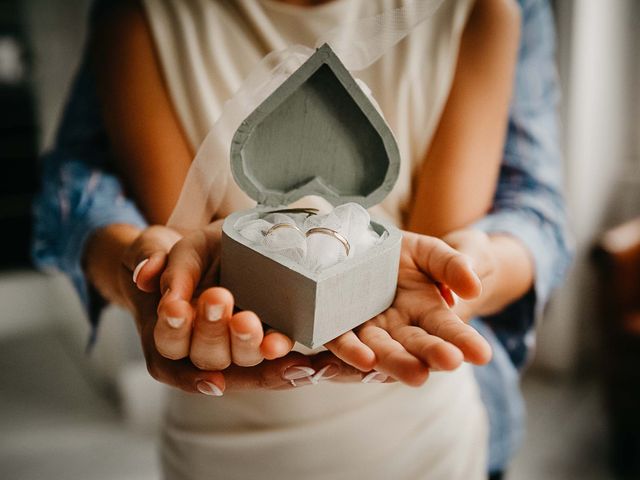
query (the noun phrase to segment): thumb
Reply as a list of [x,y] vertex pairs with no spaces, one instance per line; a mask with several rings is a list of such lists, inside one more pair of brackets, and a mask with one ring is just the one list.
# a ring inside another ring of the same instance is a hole
[[172,248],[167,260],[167,266],[161,277],[161,291],[164,300],[181,299],[190,303],[201,280],[208,278],[206,273],[218,270],[220,247],[222,232],[222,220],[218,220],[203,228],[189,233]]
[[477,297],[481,294],[482,288],[481,280],[474,270],[471,258],[450,246],[441,239],[409,232],[404,232],[403,246],[419,270],[436,282],[447,286],[463,299],[469,300]]
[[123,265],[131,272],[133,284],[134,282],[140,290],[147,292],[152,292],[157,290],[159,285],[159,275],[164,268],[166,261],[167,254],[172,247],[180,238],[180,234],[170,228],[162,226],[152,226],[143,231],[127,250],[123,257]]

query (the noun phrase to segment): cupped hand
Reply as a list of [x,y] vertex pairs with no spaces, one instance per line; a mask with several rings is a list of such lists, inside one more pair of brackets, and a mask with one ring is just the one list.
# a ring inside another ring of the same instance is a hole
[[159,353],[166,358],[174,360],[189,358],[192,363],[203,370],[223,370],[232,365],[247,367],[257,365],[265,359],[273,360],[282,357],[291,351],[294,342],[285,335],[274,330],[263,331],[261,320],[253,312],[245,311],[234,313],[234,300],[232,294],[224,288],[212,286],[218,284],[221,231],[222,221],[217,221],[202,229],[188,234],[171,249],[160,283],[162,296],[157,309],[158,319],[154,332],[155,345]]
[[480,295],[483,284],[471,265],[471,258],[460,253],[439,239],[404,231],[400,261],[397,292],[392,306],[381,314],[352,331],[344,334],[326,345],[329,350],[346,362],[361,369],[371,368],[409,385],[419,386],[425,382],[430,370],[454,370],[465,360],[477,364],[484,364],[491,359],[491,348],[484,338],[472,327],[468,325],[453,311],[440,293],[439,284],[444,284],[463,299],[472,299]]
[[167,359],[158,352],[154,339],[154,333],[157,322],[157,306],[160,299],[159,286],[160,274],[165,267],[169,252],[173,246],[181,237],[175,230],[162,226],[152,226],[142,231],[124,252],[120,261],[117,279],[120,293],[119,297],[133,315],[137,326],[148,371],[157,380],[189,392],[198,392],[198,385],[208,386],[209,390],[224,388],[224,378],[220,372],[203,372],[186,361],[178,362]]

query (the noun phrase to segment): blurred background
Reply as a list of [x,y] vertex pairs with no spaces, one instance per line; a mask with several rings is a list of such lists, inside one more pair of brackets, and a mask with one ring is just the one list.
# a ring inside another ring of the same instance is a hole
[[[568,200],[577,247],[576,262],[564,287],[555,296],[539,329],[537,356],[522,380],[529,413],[527,439],[508,476],[511,480],[640,478],[640,372],[640,269],[640,51],[640,2],[633,0],[557,0],[555,5],[558,34],[558,61],[564,97],[562,112]],[[65,97],[83,49],[89,0],[0,0],[0,162],[0,225],[4,247],[0,253],[0,479],[150,479],[158,477],[153,443],[162,403],[162,390],[146,373],[131,320],[116,308],[108,310],[102,324],[100,341],[91,356],[84,354],[88,329],[75,294],[64,277],[36,272],[29,261],[30,201],[37,187],[38,154],[51,145]]]

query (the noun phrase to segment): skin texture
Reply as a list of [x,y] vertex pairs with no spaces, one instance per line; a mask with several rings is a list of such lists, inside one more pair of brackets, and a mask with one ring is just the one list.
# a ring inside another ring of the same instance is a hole
[[[491,353],[483,339],[462,321],[476,314],[495,312],[530,289],[533,274],[528,252],[515,240],[503,236],[491,237],[462,228],[486,213],[490,207],[500,162],[518,39],[519,13],[510,0],[477,0],[463,37],[451,93],[416,185],[415,199],[406,219],[411,230],[436,236],[451,232],[444,240],[469,255],[469,262],[441,241],[424,235],[407,234],[403,246],[398,295],[390,310],[327,345],[331,352],[318,357],[339,371],[334,381],[361,381],[363,374],[375,368],[383,374],[414,386],[424,383],[430,369],[445,370],[455,369],[465,359],[479,364],[488,361]],[[135,315],[150,373],[159,380],[193,393],[202,379],[195,372],[225,371],[207,379],[221,390],[259,385],[282,389],[291,385],[283,369],[295,365],[308,367],[316,360],[290,353],[292,341],[278,332],[264,332],[258,318],[250,312],[233,313],[233,296],[222,288],[205,288],[215,283],[220,226],[215,223],[201,231],[191,232],[176,244],[179,234],[160,226],[140,232],[127,226],[115,225],[100,229],[89,241],[84,257],[89,279],[107,299],[126,305]],[[121,177],[151,223],[164,223],[175,204],[193,154],[171,104],[142,10],[135,2],[120,2],[105,9],[93,40],[93,55],[106,126]],[[433,283],[438,280],[468,300],[450,309]],[[434,258],[451,260],[453,267],[442,270]],[[133,284],[132,273],[138,264],[148,258]],[[214,323],[206,317],[210,311],[223,312]],[[265,371],[278,378],[264,380]],[[326,365],[313,364],[313,373]],[[313,383],[311,374],[306,376],[307,384]]]

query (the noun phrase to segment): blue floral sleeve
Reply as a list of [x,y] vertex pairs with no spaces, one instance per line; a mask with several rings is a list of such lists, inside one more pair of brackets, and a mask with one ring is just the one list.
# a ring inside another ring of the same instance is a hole
[[566,209],[563,194],[563,163],[560,149],[558,112],[559,88],[555,59],[555,34],[552,13],[547,1],[525,0],[521,2],[523,23],[521,43],[503,160],[492,211],[474,226],[489,233],[506,233],[518,239],[528,248],[535,266],[535,286],[529,294],[497,315],[483,319],[494,331],[507,350],[515,366],[524,364],[533,339],[533,328],[553,289],[560,284],[571,262],[573,249],[567,227]]
[[127,198],[122,185],[115,173],[111,171],[108,142],[105,135],[92,70],[84,62],[73,84],[71,93],[53,149],[42,157],[42,181],[41,190],[34,203],[34,235],[31,254],[37,267],[43,269],[63,272],[72,282],[88,315],[92,328],[91,340],[94,340],[103,301],[91,288],[84,274],[82,260],[85,243],[92,233],[101,227],[112,224],[121,223],[144,227],[146,222],[134,203]]

